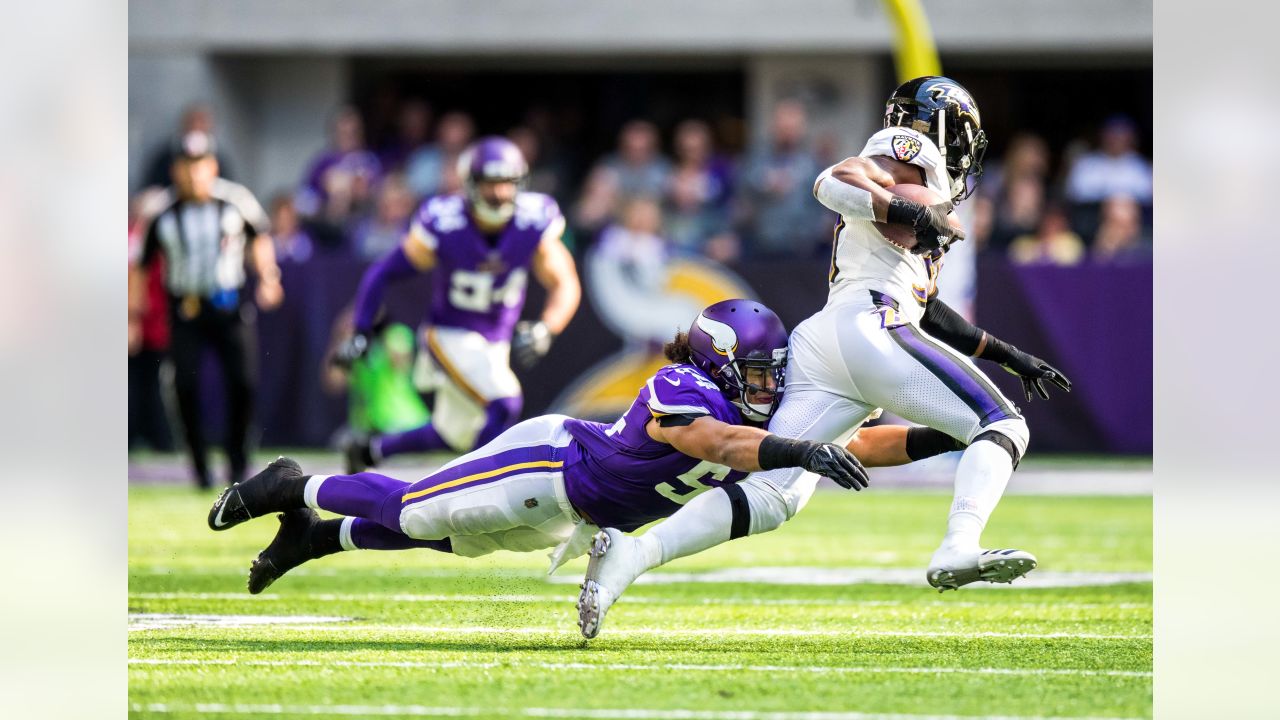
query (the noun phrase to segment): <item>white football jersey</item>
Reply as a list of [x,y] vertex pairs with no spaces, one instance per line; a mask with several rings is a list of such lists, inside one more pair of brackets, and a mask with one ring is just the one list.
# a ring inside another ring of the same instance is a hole
[[[875,290],[895,298],[906,321],[918,321],[928,298],[934,291],[941,260],[914,254],[887,241],[870,221],[843,215],[836,228],[831,263],[828,307],[850,301],[866,301],[868,290]],[[862,157],[882,155],[921,167],[928,187],[944,198],[950,198],[950,184],[943,157],[934,142],[924,134],[908,128],[892,127],[880,130],[870,138],[861,152]]]

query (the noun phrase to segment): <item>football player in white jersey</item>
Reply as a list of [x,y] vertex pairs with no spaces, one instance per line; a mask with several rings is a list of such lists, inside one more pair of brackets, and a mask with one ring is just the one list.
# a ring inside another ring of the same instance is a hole
[[[945,535],[927,567],[926,579],[941,592],[977,581],[1010,582],[1036,567],[1036,557],[1020,549],[983,550],[979,536],[1028,444],[1029,428],[1017,409],[969,358],[984,358],[1021,377],[1028,401],[1034,392],[1047,400],[1046,380],[1067,391],[1071,383],[1054,367],[973,326],[935,297],[937,275],[947,247],[965,236],[948,222],[953,204],[969,196],[987,143],[976,102],[960,84],[944,76],[914,78],[896,89],[887,102],[884,128],[870,138],[861,153],[819,174],[813,190],[820,203],[839,213],[827,306],[799,325],[791,335],[785,397],[769,428],[785,437],[844,443],[878,408],[938,430],[966,446],[956,469],[953,501]],[[755,473],[737,484],[703,493],[645,534],[631,537],[608,527],[597,534],[579,602],[579,626],[585,636],[593,638],[611,604],[643,571],[741,536],[773,530],[797,513],[811,496],[818,477],[800,470],[786,469]],[[914,202],[885,189],[899,183],[926,185],[940,200],[932,206]],[[911,250],[886,240],[872,222],[909,225],[916,241]]]

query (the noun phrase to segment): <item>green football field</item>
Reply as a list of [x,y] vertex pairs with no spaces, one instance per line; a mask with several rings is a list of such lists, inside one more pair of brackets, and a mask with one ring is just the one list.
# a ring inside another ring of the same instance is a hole
[[942,532],[950,495],[925,491],[819,492],[801,515],[774,533],[739,540],[657,570],[615,604],[598,639],[585,642],[577,631],[573,606],[585,560],[574,561],[548,580],[544,554],[500,554],[472,561],[427,551],[343,553],[299,568],[256,597],[243,590],[248,563],[274,534],[277,520],[265,517],[224,533],[212,533],[203,522],[216,493],[162,485],[131,487],[129,527],[129,691],[132,717],[253,717],[684,718],[692,720],[755,720],[979,717],[1150,717],[1152,688],[1151,496],[1110,497],[1027,495],[1005,497],[983,537],[987,547],[1022,547],[1038,554],[1040,568],[1012,587],[982,585],[940,595],[924,584],[924,568]]

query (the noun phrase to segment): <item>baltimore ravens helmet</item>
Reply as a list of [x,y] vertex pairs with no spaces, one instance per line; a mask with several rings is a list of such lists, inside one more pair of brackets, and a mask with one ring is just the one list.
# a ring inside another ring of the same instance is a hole
[[899,86],[887,101],[883,127],[908,127],[929,136],[944,155],[947,173],[951,182],[952,200],[957,202],[968,197],[972,191],[969,180],[976,180],[982,173],[982,159],[987,146],[987,138],[981,127],[981,119],[977,104],[968,91],[956,81],[944,76],[923,76],[911,80]]

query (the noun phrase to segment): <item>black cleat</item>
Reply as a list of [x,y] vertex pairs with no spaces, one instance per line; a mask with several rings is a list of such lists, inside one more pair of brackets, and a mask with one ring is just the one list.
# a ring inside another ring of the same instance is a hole
[[361,472],[376,464],[372,456],[369,438],[352,436],[343,443],[343,449],[346,474],[350,475]]
[[314,528],[322,522],[318,514],[309,508],[288,510],[279,515],[280,527],[274,539],[257,557],[252,563],[248,575],[247,587],[250,594],[259,594],[287,572],[313,558],[311,535]]
[[[290,495],[296,495],[296,482],[304,476],[300,464],[289,458],[281,457],[274,461],[264,470],[243,483],[238,483],[225,490],[214,503],[208,515],[208,526],[215,531],[222,531],[251,519],[279,510],[291,509]],[[298,498],[297,506],[303,505]]]

